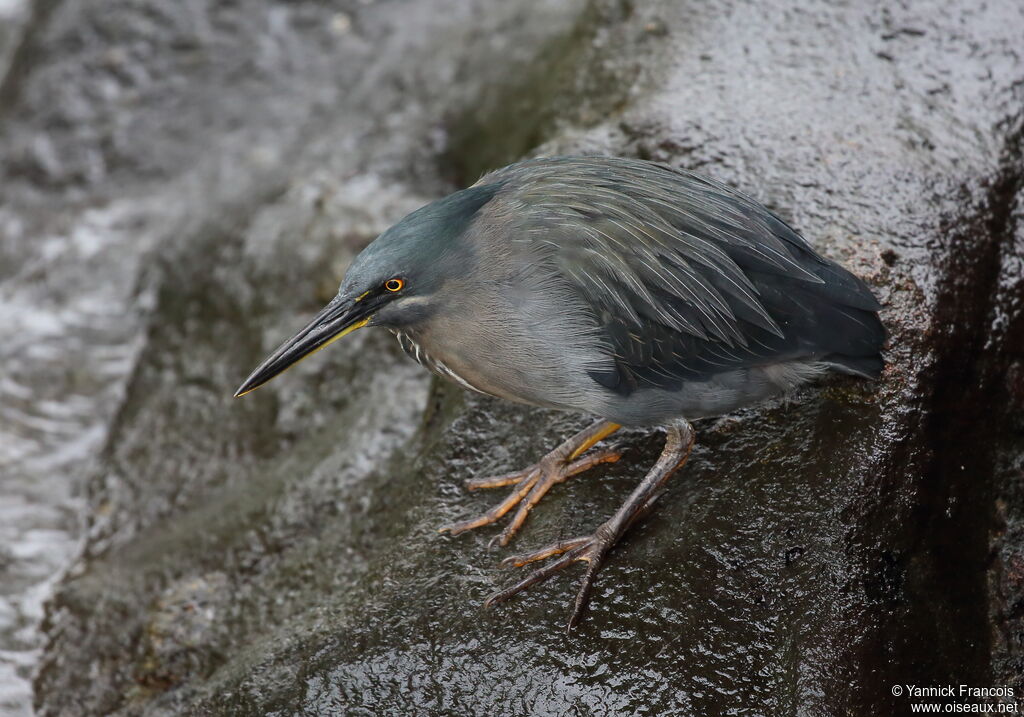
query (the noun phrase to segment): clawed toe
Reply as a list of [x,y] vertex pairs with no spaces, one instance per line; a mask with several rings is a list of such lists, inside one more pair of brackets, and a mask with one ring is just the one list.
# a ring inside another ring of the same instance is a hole
[[467,489],[472,491],[486,489],[515,486],[507,498],[478,517],[442,527],[439,531],[457,535],[469,530],[495,523],[517,506],[517,510],[503,531],[490,541],[490,545],[507,545],[521,528],[533,507],[537,505],[551,487],[600,464],[615,462],[621,457],[622,451],[617,448],[606,448],[583,455],[589,449],[616,430],[619,426],[606,422],[598,422],[577,434],[546,456],[536,464],[524,470],[491,477],[471,479],[465,483]]
[[469,479],[464,484],[467,490],[472,491],[484,489],[493,489],[518,484],[530,477],[537,469],[536,465],[527,469],[497,476]]
[[489,596],[484,603],[485,608],[505,601],[536,584],[544,581],[559,571],[577,562],[587,562],[587,569],[582,579],[567,626],[569,630],[577,624],[588,602],[594,581],[608,554],[615,541],[614,537],[604,532],[603,527],[592,536],[557,542],[543,549],[519,556],[514,556],[503,561],[502,565],[514,566],[518,567],[551,557],[562,555],[558,559],[532,572],[516,583]]
[[590,540],[589,536],[557,542],[543,549],[529,553],[511,556],[505,559],[501,563],[501,567],[522,567],[528,564],[549,558],[569,551],[584,544]]
[[521,478],[512,493],[503,501],[477,518],[457,522],[440,528],[438,532],[447,532],[454,536],[472,529],[491,524],[500,519],[521,501],[529,493],[536,483],[539,477],[539,471],[529,469],[520,473]]

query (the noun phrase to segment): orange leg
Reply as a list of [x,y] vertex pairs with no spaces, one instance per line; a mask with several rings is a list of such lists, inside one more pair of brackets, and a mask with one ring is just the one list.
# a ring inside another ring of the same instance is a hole
[[621,456],[621,452],[610,449],[601,450],[587,456],[582,455],[599,442],[619,429],[620,425],[604,421],[599,421],[573,436],[534,465],[522,471],[488,478],[469,480],[466,485],[469,490],[502,487],[510,485],[516,486],[506,499],[478,517],[443,527],[439,530],[456,535],[469,530],[496,522],[518,505],[518,509],[505,529],[493,540],[503,546],[508,544],[525,521],[530,511],[554,485],[565,481],[570,477],[603,463],[616,462]]

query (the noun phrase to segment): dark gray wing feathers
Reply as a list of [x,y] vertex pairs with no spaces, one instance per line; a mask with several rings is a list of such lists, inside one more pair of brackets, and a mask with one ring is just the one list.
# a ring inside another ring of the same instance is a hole
[[528,160],[482,178],[481,184],[501,182],[503,198],[514,206],[519,240],[532,242],[537,255],[579,291],[601,325],[612,362],[605,370],[590,372],[596,382],[624,394],[643,386],[673,387],[685,380],[705,380],[715,373],[799,358],[821,359],[849,372],[868,375],[881,368],[879,349],[886,336],[876,314],[879,305],[865,284],[837,264],[823,258],[787,224],[753,200],[715,181],[660,165],[625,159],[576,157]]

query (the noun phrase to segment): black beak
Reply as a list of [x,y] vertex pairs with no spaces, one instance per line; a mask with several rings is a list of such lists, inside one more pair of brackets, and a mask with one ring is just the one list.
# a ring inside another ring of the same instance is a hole
[[366,325],[371,317],[372,306],[360,302],[335,298],[317,314],[308,325],[278,348],[261,364],[252,373],[237,390],[234,396],[239,397],[258,388],[302,359],[353,331]]

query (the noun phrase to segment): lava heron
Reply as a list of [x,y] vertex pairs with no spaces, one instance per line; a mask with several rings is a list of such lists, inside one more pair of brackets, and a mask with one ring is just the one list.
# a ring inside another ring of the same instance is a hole
[[505,561],[517,566],[555,558],[514,585],[489,597],[486,605],[502,601],[578,561],[588,564],[568,624],[577,624],[598,571],[615,542],[653,505],[667,479],[686,462],[694,441],[691,419],[720,415],[784,392],[830,371],[876,379],[883,366],[880,351],[887,335],[877,315],[880,306],[865,283],[831,260],[821,257],[798,233],[765,207],[721,183],[661,164],[611,157],[557,157],[527,160],[487,174],[474,185],[418,209],[379,236],[353,261],[334,299],[299,333],[282,345],[247,378],[235,395],[249,393],[310,353],[363,326],[383,326],[395,333],[403,349],[422,365],[470,390],[530,405],[580,412],[601,418],[523,471],[468,482],[469,489],[514,486],[508,498],[479,517],[442,528],[453,534],[493,523],[518,508],[496,541],[507,546],[532,509],[554,485],[593,466],[619,459],[617,449],[591,449],[623,425],[663,427],[668,435],[662,455],[617,512],[588,536],[566,540]]

